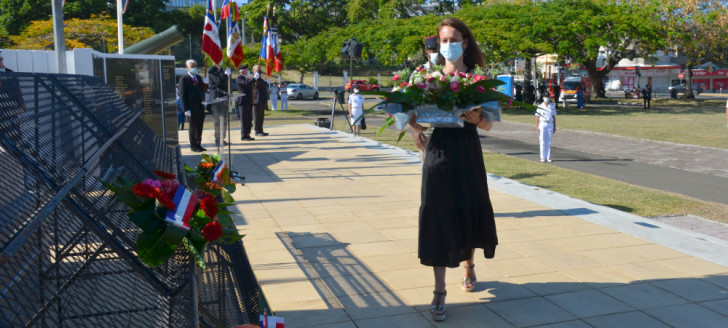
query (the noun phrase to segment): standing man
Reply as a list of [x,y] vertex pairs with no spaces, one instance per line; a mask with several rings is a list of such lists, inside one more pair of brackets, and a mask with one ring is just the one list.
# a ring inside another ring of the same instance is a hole
[[179,82],[180,97],[184,111],[190,111],[189,137],[190,147],[193,152],[200,152],[208,150],[201,146],[202,132],[205,115],[204,108],[202,102],[204,98],[204,81],[198,73],[197,66],[197,62],[192,59],[186,60],[186,66],[188,70],[188,74],[181,77]]
[[273,111],[276,111],[278,107],[277,105],[278,101],[279,89],[276,83],[274,82],[270,84],[270,90],[269,92],[272,104]]
[[288,102],[287,85],[283,82],[279,87],[280,92],[281,106],[281,110],[289,111],[288,110]]
[[554,83],[553,90],[554,96],[555,108],[558,108],[559,100],[560,100],[561,90],[559,83],[559,81],[557,81]]
[[236,105],[241,117],[241,141],[251,141],[256,140],[250,136],[252,128],[253,114],[253,92],[254,80],[249,75],[249,69],[247,63],[240,68],[240,74],[236,79],[237,86],[239,92],[243,93],[243,95],[237,98]]
[[643,102],[644,109],[650,109],[651,95],[652,97],[651,85],[648,83],[644,89],[642,90]]
[[350,120],[352,125],[352,129],[354,137],[361,136],[361,120],[357,121],[357,120],[363,113],[364,98],[360,93],[359,87],[355,87],[353,91],[355,92],[349,96],[348,103],[348,108]]
[[[208,71],[208,87],[209,101],[211,101],[221,97],[225,97],[227,94],[228,77],[218,65],[214,64]],[[215,143],[219,148],[221,141],[223,146],[229,145],[225,140],[226,134],[226,124],[228,108],[228,102],[220,102],[211,105],[212,107],[213,124],[215,137]]]
[[253,103],[254,125],[254,129],[256,133],[256,136],[266,136],[269,134],[263,131],[264,117],[267,104],[269,91],[268,90],[268,84],[260,75],[260,65],[253,65],[253,72],[254,74],[253,79],[254,83],[253,92]]
[[550,151],[552,138],[556,128],[555,117],[557,114],[554,105],[550,103],[550,99],[548,95],[543,98],[543,102],[538,107],[535,115],[537,118],[536,124],[537,128],[537,133],[539,134],[540,154],[540,162],[551,162]]

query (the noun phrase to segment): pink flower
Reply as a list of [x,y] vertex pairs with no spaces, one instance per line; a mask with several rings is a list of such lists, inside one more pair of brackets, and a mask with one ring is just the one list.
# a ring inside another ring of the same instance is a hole
[[161,188],[161,183],[159,180],[147,179],[142,182],[142,184],[144,184],[154,188]]
[[401,76],[398,74],[396,75],[394,75],[393,80],[393,81],[397,81],[400,80]]
[[467,74],[467,78],[471,78],[474,76],[471,74]]
[[410,83],[404,82],[400,84],[400,87],[403,88],[410,86],[409,84]]
[[457,74],[459,77],[465,77],[467,76],[466,73],[461,72]]
[[454,72],[450,72],[449,75],[451,76],[455,76],[455,73]]
[[473,81],[476,82],[477,82],[483,79],[483,76],[479,75],[474,75],[473,77]]
[[458,81],[454,81],[450,83],[450,89],[453,91],[457,91],[460,87],[460,83]]
[[434,77],[430,77],[428,80],[429,83],[434,83],[438,80]]
[[482,93],[485,93],[486,91],[486,89],[482,86],[478,85],[477,88],[478,91]]
[[506,108],[510,108],[511,105],[513,101],[513,99],[509,99],[508,102],[508,104]]
[[171,179],[173,180],[165,180],[161,182],[161,187],[162,191],[172,198],[173,198],[177,190],[180,185],[179,181],[175,179]]
[[440,82],[444,82],[443,83],[447,81],[447,80],[446,76],[443,75],[442,77],[441,75]]
[[417,86],[420,89],[425,89],[427,85],[426,83],[418,83]]

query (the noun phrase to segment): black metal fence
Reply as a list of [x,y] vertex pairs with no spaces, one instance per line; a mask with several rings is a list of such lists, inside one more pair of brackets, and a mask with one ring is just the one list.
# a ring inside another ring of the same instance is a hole
[[210,245],[206,254],[208,269],[204,271],[197,269],[187,251],[181,249],[165,264],[157,268],[146,267],[136,256],[136,238],[142,232],[127,217],[128,208],[119,202],[99,181],[111,182],[118,176],[139,180],[153,177],[153,169],[175,172],[183,180],[179,148],[170,148],[140,120],[140,112],[135,112],[99,79],[90,76],[0,73],[0,225],[0,327],[229,327],[257,320],[259,290],[241,242],[231,245]]

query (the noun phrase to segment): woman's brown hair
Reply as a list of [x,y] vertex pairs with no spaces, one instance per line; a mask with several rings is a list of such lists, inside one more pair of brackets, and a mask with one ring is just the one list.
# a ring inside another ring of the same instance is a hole
[[464,40],[468,40],[467,43],[468,45],[463,54],[464,58],[464,64],[471,70],[478,66],[485,69],[485,56],[479,48],[475,38],[465,23],[456,18],[451,17],[443,19],[439,22],[438,31],[438,35],[443,26],[449,26],[459,31],[463,37]]

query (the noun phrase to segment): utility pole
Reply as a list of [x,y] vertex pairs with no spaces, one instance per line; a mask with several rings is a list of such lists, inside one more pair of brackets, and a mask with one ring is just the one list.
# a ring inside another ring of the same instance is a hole
[[63,21],[62,0],[52,0],[52,8],[54,39],[54,44],[56,55],[58,73],[63,74],[67,73],[65,39]]

